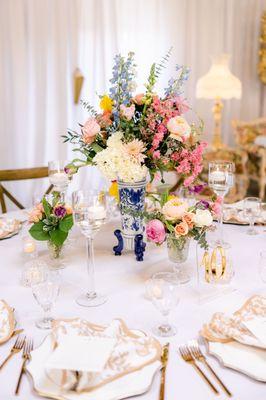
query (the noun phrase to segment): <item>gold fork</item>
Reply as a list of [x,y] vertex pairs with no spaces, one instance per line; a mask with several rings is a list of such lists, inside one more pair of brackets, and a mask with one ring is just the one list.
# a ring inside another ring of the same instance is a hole
[[31,339],[29,339],[24,342],[22,358],[23,358],[23,362],[21,368],[17,384],[15,391],[15,395],[18,395],[21,381],[22,380],[22,376],[25,371],[25,366],[27,361],[30,360],[30,354],[33,349],[33,340]]
[[199,345],[197,341],[195,340],[196,341],[191,341],[189,344],[189,349],[192,354],[195,358],[197,360],[198,360],[203,363],[212,374],[230,398],[232,395],[232,394],[218,376],[213,369],[209,364],[206,359],[201,350]]
[[215,394],[219,394],[218,390],[216,388],[211,382],[202,370],[197,364],[195,360],[187,347],[188,346],[180,346],[179,349],[181,355],[184,360],[185,361],[191,364],[205,381],[209,386]]
[[0,367],[0,371],[3,367],[12,356],[17,353],[21,350],[24,344],[25,338],[25,336],[21,337],[23,336],[19,335],[16,340],[15,343],[11,349],[9,354],[6,358],[1,364]]

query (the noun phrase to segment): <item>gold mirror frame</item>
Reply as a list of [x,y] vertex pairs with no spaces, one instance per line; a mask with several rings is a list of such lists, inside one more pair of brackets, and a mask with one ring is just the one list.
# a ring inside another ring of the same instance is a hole
[[266,84],[266,12],[265,10],[261,18],[261,32],[259,41],[260,45],[259,54],[258,73],[259,77],[263,84]]

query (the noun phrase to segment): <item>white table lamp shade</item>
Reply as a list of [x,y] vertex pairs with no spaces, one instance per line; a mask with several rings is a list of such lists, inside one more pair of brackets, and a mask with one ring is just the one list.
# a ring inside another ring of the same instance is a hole
[[240,99],[242,92],[242,86],[240,80],[232,74],[229,68],[229,56],[225,54],[221,56],[214,60],[210,69],[207,74],[200,78],[197,83],[196,92],[196,98],[215,99],[213,98],[228,99],[235,98]]

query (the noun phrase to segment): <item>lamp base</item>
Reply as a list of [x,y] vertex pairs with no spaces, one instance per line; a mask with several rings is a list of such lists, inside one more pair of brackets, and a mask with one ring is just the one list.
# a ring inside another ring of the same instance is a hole
[[214,150],[218,150],[222,149],[226,147],[222,142],[221,127],[222,111],[224,106],[222,101],[220,98],[216,98],[214,105],[212,109],[213,114],[214,118],[214,133],[212,143],[212,149]]

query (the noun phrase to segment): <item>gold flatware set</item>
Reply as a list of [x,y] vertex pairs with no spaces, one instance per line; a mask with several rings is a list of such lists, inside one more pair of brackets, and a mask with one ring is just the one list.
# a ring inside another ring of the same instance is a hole
[[168,361],[169,349],[169,343],[163,346],[163,348],[161,358],[162,365],[161,372],[160,391],[159,399],[162,400],[164,400],[165,390],[165,384],[166,370]]
[[[19,335],[17,338],[8,355],[3,361],[0,365],[0,370],[1,370],[11,357],[17,353],[18,353],[23,349],[22,357],[23,361],[21,367],[15,391],[16,396],[19,392],[20,385],[22,378],[22,377],[25,372],[25,368],[26,362],[30,360],[30,354],[33,349],[33,340],[31,339],[27,339],[26,336]],[[15,330],[12,336],[12,337],[16,334],[23,331],[23,329],[21,329],[16,332]]]
[[184,361],[192,365],[202,378],[208,385],[213,392],[218,396],[219,392],[203,370],[198,364],[197,362],[201,362],[205,366],[219,384],[226,394],[231,398],[232,394],[215,372],[206,359],[206,358],[202,352],[199,345],[197,341],[191,341],[188,345],[180,346],[179,349],[180,354]]
[[30,354],[33,349],[33,340],[31,339],[27,339],[29,340],[25,340],[23,348],[23,352],[22,356],[23,360],[19,376],[16,388],[15,390],[15,394],[18,395],[21,381],[22,379],[23,373],[25,373],[25,368],[26,362],[30,360]]

